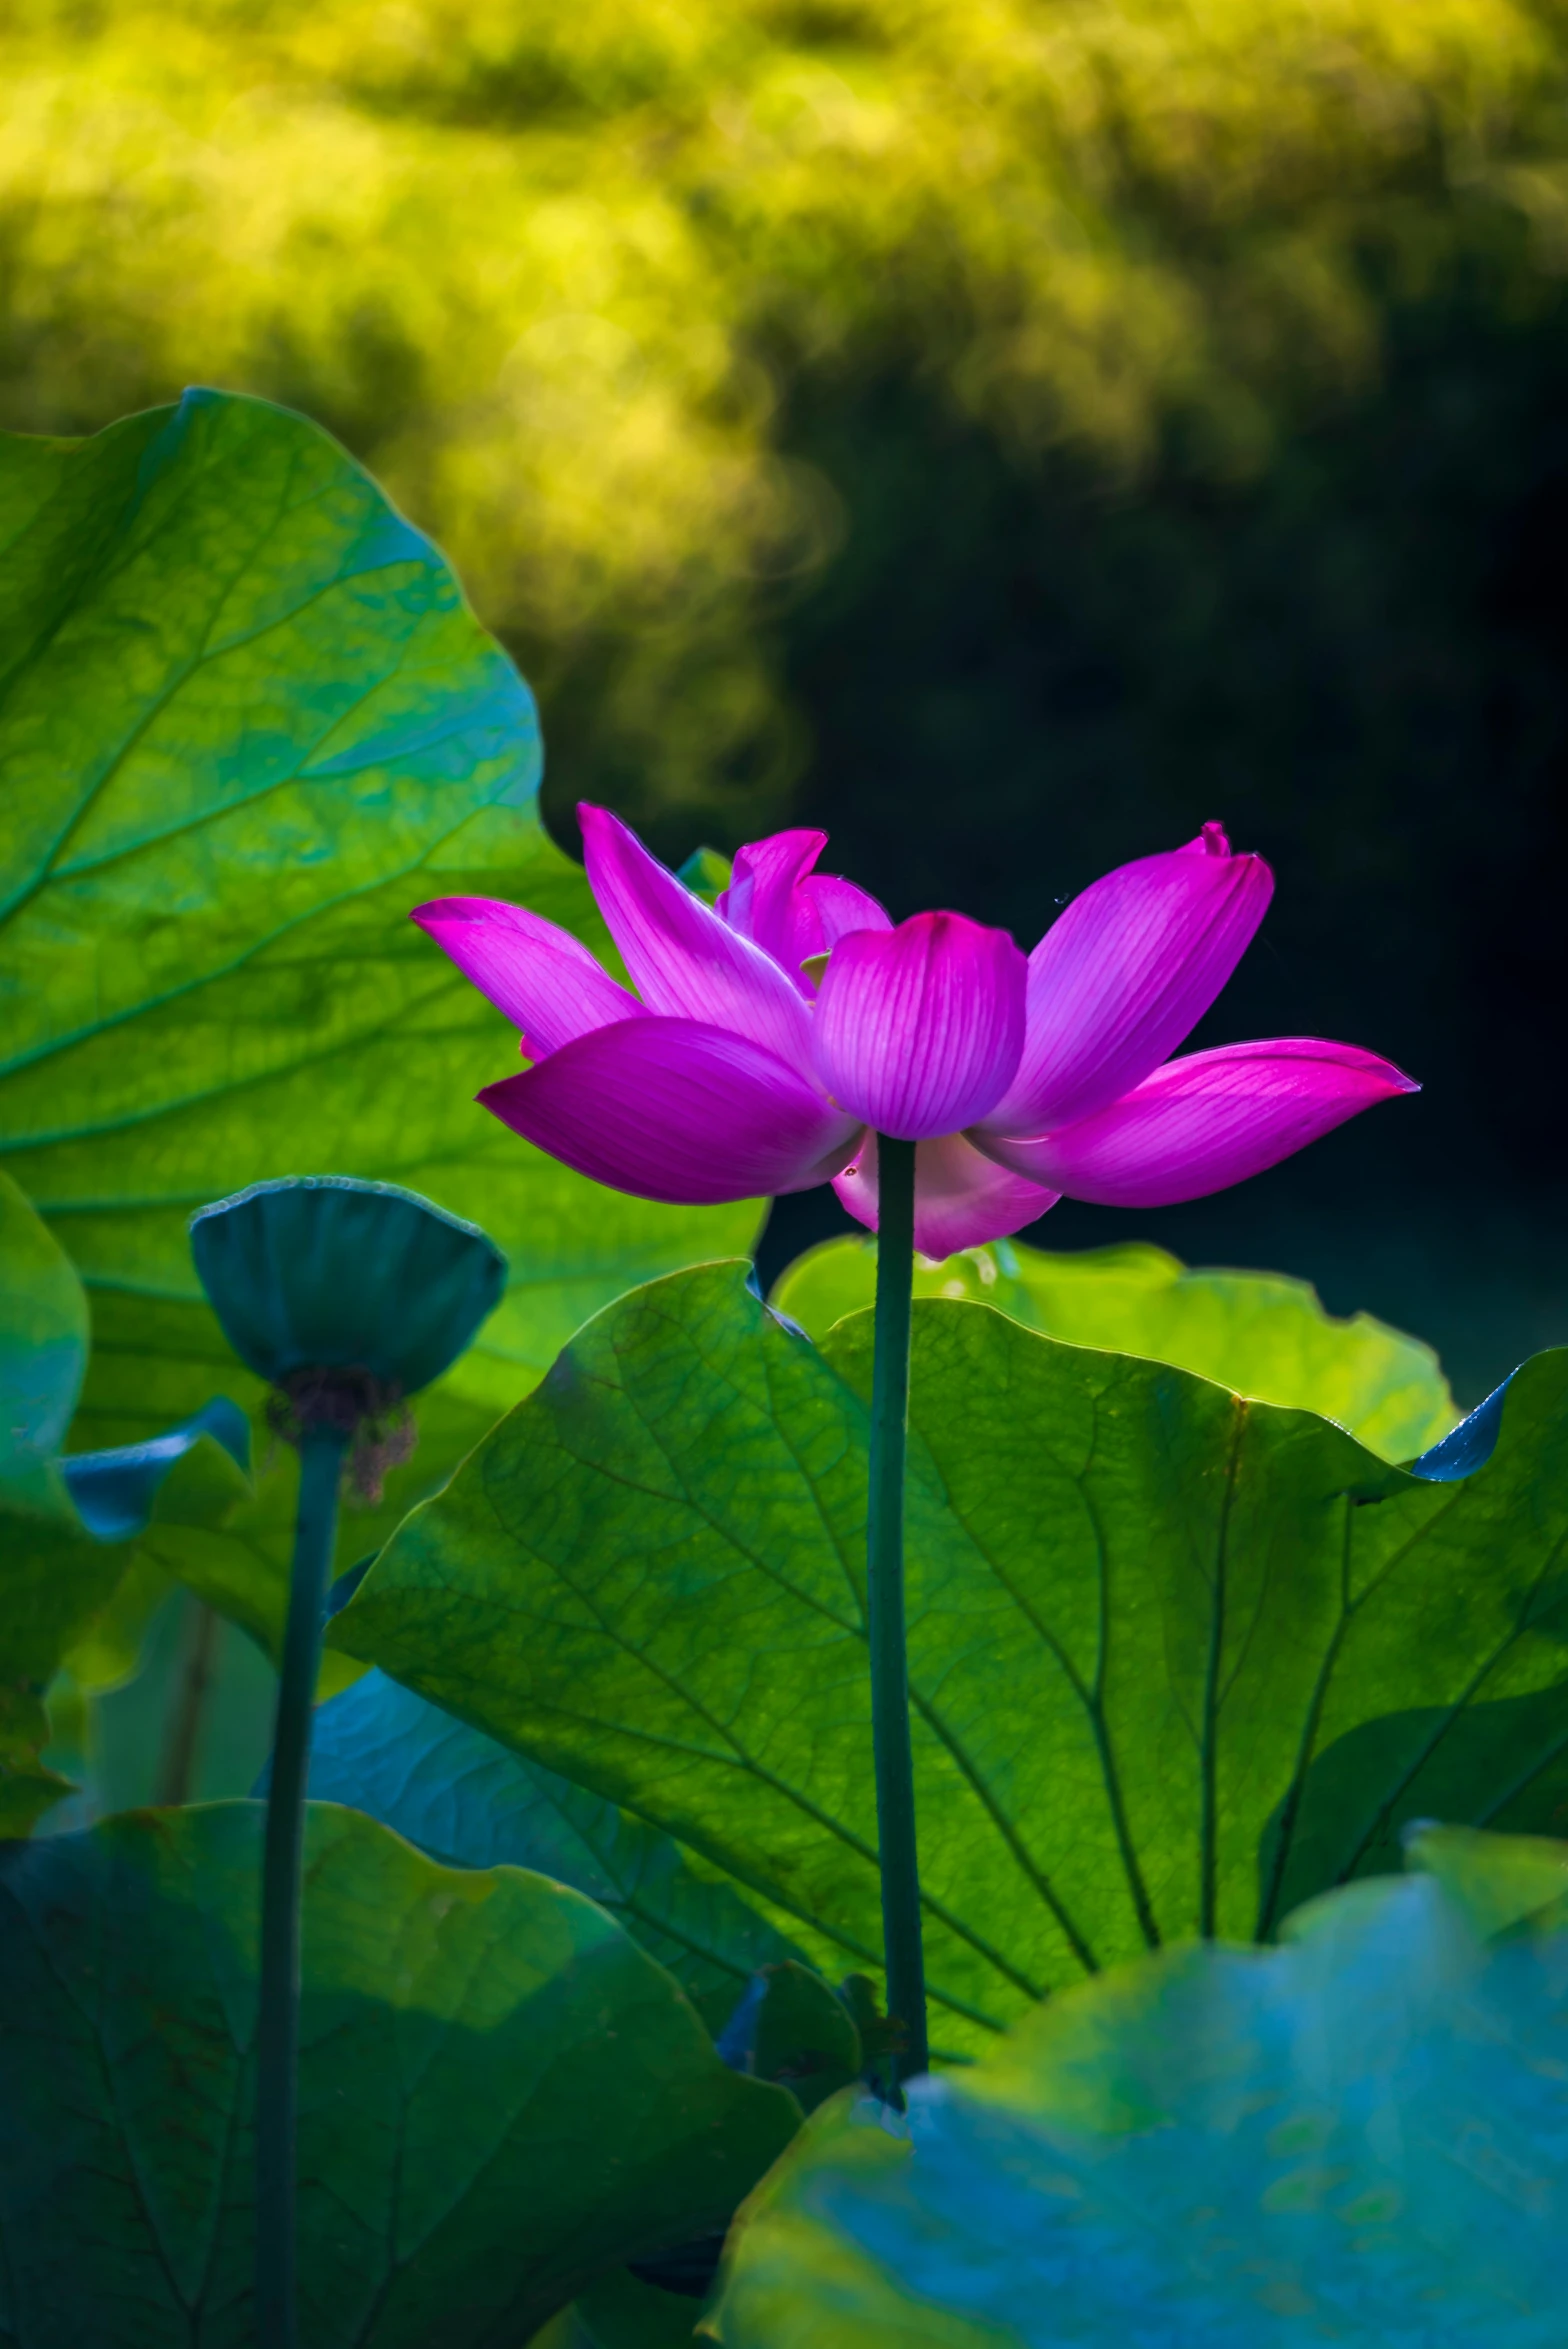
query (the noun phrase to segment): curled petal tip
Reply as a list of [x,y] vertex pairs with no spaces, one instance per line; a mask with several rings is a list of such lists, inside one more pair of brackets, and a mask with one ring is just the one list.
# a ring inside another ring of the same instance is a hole
[[1177,853],[1227,859],[1234,855],[1225,828],[1219,821],[1208,821],[1203,824],[1198,835]]
[[489,1000],[526,1035],[528,1056],[539,1060],[566,1042],[597,1027],[641,1014],[642,1006],[603,969],[581,941],[530,910],[504,901],[473,897],[456,897],[424,902],[410,916]]
[[804,1077],[811,1067],[811,1022],[807,1004],[794,976],[693,893],[648,851],[621,819],[586,802],[581,805],[586,872],[597,903],[645,1008],[658,1015],[721,1026],[784,1058]]
[[1222,827],[1212,823],[1183,848],[1143,858],[1105,875],[1069,903],[1030,956],[1026,1037],[1016,1079],[985,1124],[998,1135],[1037,1135],[1083,1117],[1119,1098],[1159,1066],[1214,1000],[1254,935],[1272,897],[1272,875],[1261,857],[1231,854]]

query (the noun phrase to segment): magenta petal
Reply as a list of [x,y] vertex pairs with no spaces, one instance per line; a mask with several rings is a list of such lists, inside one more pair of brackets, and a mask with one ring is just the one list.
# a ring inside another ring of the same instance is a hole
[[1272,874],[1259,857],[1232,855],[1220,826],[1208,825],[1186,848],[1129,863],[1104,876],[1071,902],[1030,955],[1025,1042],[1016,1078],[987,1124],[999,1133],[1039,1132],[1078,1120],[1122,1097],[1163,1062],[1193,1027],[1227,981],[1258,927],[1272,895]]
[[[979,1153],[962,1135],[953,1134],[918,1142],[916,1156],[915,1247],[933,1260],[1013,1234],[1055,1205],[1059,1194],[1007,1171]],[[852,1168],[835,1178],[833,1187],[845,1208],[869,1229],[877,1229],[877,1152],[875,1135],[869,1135]]]
[[890,929],[891,920],[877,901],[848,881],[811,872],[828,839],[826,833],[802,829],[778,834],[740,848],[735,857],[731,883],[716,906],[727,925],[763,948],[793,979],[808,999],[816,989],[800,968],[804,962],[831,949],[840,937],[860,928]]
[[1356,1047],[1310,1039],[1283,1039],[1234,1045],[1170,1061],[1117,1103],[1040,1139],[1008,1139],[986,1132],[982,1146],[996,1161],[1079,1200],[1121,1207],[1145,1208],[1171,1205],[1221,1189],[1263,1171],[1379,1100],[1420,1088],[1392,1064]]
[[410,915],[477,987],[522,1031],[525,1052],[539,1060],[592,1029],[639,1016],[643,1007],[601,967],[587,947],[563,929],[524,908],[492,899],[459,897],[427,902]]
[[579,808],[588,877],[596,900],[645,1006],[655,1013],[712,1024],[751,1039],[808,1076],[811,1070],[811,1014],[793,980],[761,948],[735,930],[651,856],[630,830],[608,811],[584,805]]
[[844,1108],[879,1131],[909,1140],[932,1137],[970,1125],[998,1101],[1012,1080],[1022,1043],[1026,963],[1010,936],[953,913],[933,912],[915,916],[890,931],[855,931],[836,944],[822,978],[816,1018],[817,1068],[829,1092]]
[[889,931],[893,926],[890,917],[878,901],[849,881],[837,876],[813,875],[802,884],[798,894],[811,904],[820,927],[821,949],[831,949],[839,939],[858,930]]
[[716,909],[730,928],[753,941],[785,969],[804,993],[807,984],[800,975],[800,962],[824,949],[820,918],[800,886],[827,842],[827,835],[819,830],[799,829],[780,833],[739,848],[733,861],[731,884],[718,900]]
[[709,1204],[802,1189],[829,1179],[853,1152],[860,1128],[775,1055],[739,1036],[711,1025],[653,1016],[602,1028],[569,1043],[535,1068],[487,1087],[478,1097],[489,1110],[537,1147],[601,1184],[638,1196],[672,1203]]

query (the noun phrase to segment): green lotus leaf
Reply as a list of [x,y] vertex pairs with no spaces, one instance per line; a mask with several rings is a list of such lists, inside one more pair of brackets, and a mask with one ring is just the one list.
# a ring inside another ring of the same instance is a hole
[[130,1449],[61,1459],[58,1448],[71,1420],[87,1357],[88,1309],[82,1285],[64,1251],[9,1177],[0,1172],[0,1759],[0,1835],[21,1835],[69,1786],[38,1759],[50,1736],[42,1698],[56,1670],[87,1644],[134,1570],[133,1539],[153,1520],[164,1526],[207,1526],[242,1504],[248,1495],[245,1429],[235,1406],[215,1398],[184,1423]]
[[[1326,1313],[1310,1284],[1275,1274],[1189,1269],[1164,1251],[1141,1241],[1075,1253],[1048,1253],[1014,1241],[962,1251],[938,1264],[916,1259],[915,1293],[987,1303],[1028,1326],[1067,1342],[1174,1363],[1257,1400],[1313,1411],[1344,1426],[1370,1449],[1391,1460],[1411,1460],[1453,1427],[1459,1414],[1432,1349],[1361,1312],[1345,1320]],[[875,1289],[875,1242],[849,1236],[822,1243],[785,1268],[770,1300],[820,1341],[839,1319],[870,1305]]]
[[[608,951],[583,873],[552,846],[538,819],[539,738],[531,697],[511,663],[471,616],[448,566],[331,439],[303,419],[256,400],[202,390],[82,441],[0,436],[0,760],[8,779],[0,868],[0,1156],[69,1252],[93,1296],[95,1349],[73,1445],[93,1450],[148,1438],[222,1391],[259,1405],[202,1299],[185,1229],[191,1212],[249,1182],[339,1170],[408,1187],[493,1234],[512,1265],[507,1297],[474,1347],[417,1409],[421,1447],[371,1524],[345,1513],[338,1564],[364,1554],[539,1376],[573,1329],[614,1295],[675,1265],[747,1246],[756,1208],[673,1210],[605,1193],[531,1150],[475,1104],[478,1088],[516,1064],[516,1034],[406,918],[421,898],[468,893],[515,897]],[[281,1619],[295,1470],[257,1428],[260,1488],[221,1543],[167,1548],[159,1560],[269,1640]]]
[[[933,2044],[972,2054],[1043,1994],[1160,1944],[1202,1933],[1266,1940],[1290,1907],[1348,1875],[1396,1865],[1399,1823],[1423,1815],[1530,1830],[1550,1825],[1568,1794],[1568,1478],[1568,1352],[1539,1355],[1512,1382],[1496,1452],[1468,1481],[1432,1485],[1387,1464],[1320,1417],[1252,1402],[1172,1366],[1060,1344],[980,1305],[929,1299],[915,1306],[908,1517],[909,1651]],[[676,1275],[618,1302],[578,1335],[541,1387],[486,1439],[441,1497],[412,1514],[330,1630],[335,1641],[525,1755],[667,1832],[761,1907],[824,1976],[874,1968],[881,1945],[863,1594],[869,1315],[840,1324],[825,1356],[748,1295],[742,1266]],[[1370,1748],[1355,1770],[1338,1763],[1352,1738]]]
[[756,1979],[757,1998],[744,2022],[746,2067],[755,2077],[786,2083],[808,2114],[860,2075],[865,2060],[860,2034],[848,2004],[818,1975],[792,1959],[768,1966]]
[[[180,1426],[141,1443],[96,1452],[65,1455],[57,1465],[74,1509],[89,1532],[101,1542],[128,1542],[146,1529],[165,1479],[192,1454],[194,1459],[184,1481],[197,1523],[221,1515],[236,1494],[235,1469],[248,1486],[250,1427],[245,1415],[226,1397],[216,1397]],[[204,1484],[210,1491],[210,1507],[203,1508],[198,1497]]]
[[622,2269],[592,2285],[560,2322],[559,2337],[544,2336],[530,2349],[693,2349],[695,2329],[703,2307],[703,2298],[690,2292],[677,2292],[654,2286]]
[[69,1516],[67,1499],[56,1469],[84,1374],[89,1342],[88,1308],[82,1285],[63,1250],[11,1179],[0,1171],[0,1504],[10,1511]]
[[[313,2349],[448,2349],[524,2340],[601,2271],[723,2224],[789,2139],[800,2116],[788,2093],[725,2068],[678,1986],[588,1899],[522,1870],[446,1870],[374,1822],[331,1805],[310,1806],[305,1864],[299,2191],[302,2330]],[[263,1809],[252,1802],[133,1814],[0,1854],[0,2107],[8,2116],[13,2157],[0,2166],[0,2336],[37,2349],[171,2349],[246,2336],[252,2263],[255,1953]]]
[[1438,1832],[1417,1844],[1418,1876],[1329,1894],[1293,1920],[1285,1947],[1264,1953],[1215,1946],[1174,1949],[1050,2002],[968,2075],[915,2083],[906,2122],[865,2101],[830,2106],[752,2199],[733,2235],[722,2298],[704,2334],[736,2349],[1120,2349],[1131,2340],[1153,2349],[1304,2349],[1321,2342],[1548,2349],[1568,2334],[1568,2282],[1559,2248],[1568,2206],[1561,2051],[1568,1999],[1568,1848]]
[[313,1724],[310,1794],[362,1810],[443,1862],[473,1867],[507,1864],[530,1867],[597,1900],[680,1981],[716,2033],[728,2019],[761,1966],[790,1957],[790,1944],[723,1880],[698,1870],[671,1837],[468,1726],[376,1671],[319,1708]]

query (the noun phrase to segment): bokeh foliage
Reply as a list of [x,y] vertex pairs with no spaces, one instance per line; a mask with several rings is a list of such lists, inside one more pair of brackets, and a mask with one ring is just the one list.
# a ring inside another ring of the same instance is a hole
[[0,251],[9,311],[0,400],[12,426],[84,429],[194,377],[271,392],[338,431],[449,549],[486,619],[519,639],[586,774],[615,777],[643,815],[717,803],[743,825],[778,805],[804,754],[803,715],[779,660],[780,587],[817,569],[852,521],[876,534],[873,489],[795,448],[802,407],[835,407],[840,441],[860,387],[891,370],[1025,460],[1065,443],[1126,478],[1166,463],[1174,440],[1217,488],[1260,473],[1291,431],[1379,378],[1388,306],[1484,267],[1498,314],[1518,317],[1564,249],[1559,16],[1516,0],[1342,0],[1183,6],[1116,0],[1043,10],[1029,0],[590,1],[566,12],[524,0],[145,5],[145,0],[10,0],[0,118]]

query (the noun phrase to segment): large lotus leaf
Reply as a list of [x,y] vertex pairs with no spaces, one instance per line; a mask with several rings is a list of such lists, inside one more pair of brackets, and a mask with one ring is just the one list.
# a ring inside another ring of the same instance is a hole
[[729,2015],[758,1967],[790,1957],[790,1944],[725,1882],[703,1873],[659,1830],[470,1727],[375,1670],[316,1711],[310,1768],[311,1795],[363,1810],[442,1861],[477,1868],[509,1863],[534,1869],[593,1897],[673,1973],[715,2026]]
[[729,2349],[1144,2349],[1304,2349],[1327,2340],[1431,2349],[1555,2349],[1567,2337],[1568,2109],[1561,2050],[1568,2019],[1568,1848],[1437,1835],[1427,1849],[1436,1873],[1331,1894],[1294,1921],[1288,1946],[1267,1953],[1201,1946],[1166,1953],[1050,2003],[964,2078],[916,2083],[906,2123],[865,2102],[831,2107],[758,2191],[733,2235],[725,2291],[708,2329]]
[[248,1495],[240,1414],[220,1399],[135,1449],[62,1462],[57,1453],[76,1401],[87,1351],[88,1311],[80,1280],[57,1241],[9,1178],[0,1172],[0,1754],[0,1834],[21,1834],[68,1786],[37,1759],[50,1737],[42,1696],[63,1660],[86,1641],[132,1570],[130,1542],[154,1514],[163,1527],[202,1527],[219,1522]]
[[704,2304],[700,2296],[649,2287],[624,2269],[600,2281],[535,2336],[525,2349],[693,2349],[694,2332]]
[[0,1500],[7,1509],[35,1509],[51,1515],[63,1498],[54,1464],[63,1446],[85,1370],[89,1340],[87,1299],[68,1257],[10,1178],[0,1171]]
[[24,1832],[38,1814],[67,1791],[66,1783],[37,1760],[49,1734],[40,1698],[72,1635],[110,1595],[118,1570],[107,1552],[86,1533],[70,1503],[56,1464],[82,1378],[88,1343],[88,1312],[81,1284],[60,1247],[11,1181],[0,1172],[0,1596],[0,1835]]
[[[405,917],[422,896],[465,892],[516,896],[600,946],[605,942],[582,873],[551,845],[538,820],[539,740],[528,689],[468,611],[448,566],[338,447],[307,421],[253,399],[198,391],[82,442],[0,436],[0,760],[8,779],[0,865],[0,1155],[63,1241],[94,1295],[96,1334],[112,1356],[90,1376],[78,1447],[133,1441],[195,1410],[213,1390],[242,1391],[198,1288],[185,1233],[191,1210],[265,1177],[340,1172],[401,1182],[491,1232],[511,1258],[509,1292],[480,1341],[419,1410],[423,1454],[389,1499],[389,1524],[539,1375],[574,1327],[616,1293],[673,1265],[746,1245],[755,1211],[655,1207],[597,1189],[529,1149],[473,1103],[476,1090],[515,1063],[516,1036]],[[274,1619],[292,1512],[287,1461],[263,1485],[240,1547],[202,1569],[219,1604],[238,1576],[251,1621]],[[340,1563],[374,1544],[346,1522]]]
[[[908,1511],[910,1659],[923,1884],[936,2046],[972,2050],[1044,1992],[1159,1942],[1203,1932],[1266,1937],[1289,1905],[1378,1859],[1391,1824],[1438,1810],[1430,1790],[1443,1773],[1448,1815],[1533,1828],[1568,1791],[1567,1353],[1540,1355],[1514,1379],[1496,1453],[1468,1482],[1429,1485],[1379,1460],[1327,1421],[1254,1403],[1169,1366],[1061,1345],[983,1307],[934,1299],[915,1306]],[[764,1904],[823,1972],[873,1965],[880,1941],[863,1594],[869,1316],[840,1325],[827,1358],[748,1296],[741,1267],[677,1275],[619,1302],[578,1335],[542,1385],[399,1532],[331,1633],[346,1647],[536,1760],[663,1828]],[[1350,1733],[1396,1714],[1371,1771],[1325,1776],[1317,1759]]]
[[[375,1823],[328,1804],[308,1812],[299,2127],[302,2333],[313,2349],[495,2349],[523,2339],[602,2269],[720,2224],[789,2139],[799,2115],[787,2093],[727,2070],[677,1985],[589,1900],[527,1872],[445,1870]],[[235,1803],[125,1815],[86,1833],[15,1848],[0,1861],[0,2339],[31,2349],[207,2349],[251,2337],[255,1959],[262,1806]]]
[[[1167,1252],[1143,1242],[1074,1253],[1047,1253],[1016,1241],[962,1251],[939,1263],[916,1259],[915,1293],[988,1303],[1030,1327],[1071,1343],[1172,1362],[1255,1399],[1313,1411],[1344,1426],[1370,1449],[1391,1460],[1409,1461],[1452,1428],[1459,1414],[1436,1356],[1428,1346],[1360,1312],[1346,1320],[1329,1315],[1308,1283],[1274,1274],[1186,1268]],[[789,1266],[774,1287],[772,1302],[820,1341],[838,1320],[871,1304],[875,1285],[875,1242],[848,1236],[822,1243]]]

